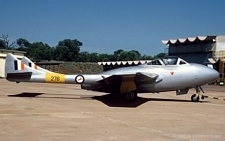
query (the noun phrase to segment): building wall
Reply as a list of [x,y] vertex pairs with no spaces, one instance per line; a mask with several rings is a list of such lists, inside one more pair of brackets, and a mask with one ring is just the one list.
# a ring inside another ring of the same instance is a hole
[[10,50],[8,50],[0,49],[0,78],[4,78],[5,76],[5,61],[7,53],[11,53],[16,57],[19,59],[23,59],[21,58],[24,56],[25,52],[16,51]]
[[4,58],[0,58],[0,67],[1,65],[0,70],[0,77],[3,77],[4,71]]
[[216,41],[216,51],[215,49],[216,52],[223,51],[225,50],[225,36],[217,36]]

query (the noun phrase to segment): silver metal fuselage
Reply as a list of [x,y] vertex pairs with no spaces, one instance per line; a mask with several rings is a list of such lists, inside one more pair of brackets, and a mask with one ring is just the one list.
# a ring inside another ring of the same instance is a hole
[[[177,65],[168,65],[164,66],[150,65],[144,64],[146,65],[141,65],[137,66],[120,68],[104,72],[98,75],[84,75],[85,80],[81,87],[84,89],[98,91],[98,88],[103,84],[99,83],[96,83],[96,80],[101,80],[103,76],[104,77],[110,76],[113,75],[123,75],[140,72],[148,74],[149,73],[153,73],[158,74],[159,77],[154,81],[154,82],[141,84],[137,85],[137,90],[136,90],[138,93],[157,92],[172,91],[184,89],[189,88],[195,88],[193,87],[204,85],[213,82],[217,79],[219,75],[217,71],[209,67],[198,64],[188,64],[176,66]],[[104,89],[103,91],[108,91]],[[99,89],[100,92],[102,90],[100,89]]]

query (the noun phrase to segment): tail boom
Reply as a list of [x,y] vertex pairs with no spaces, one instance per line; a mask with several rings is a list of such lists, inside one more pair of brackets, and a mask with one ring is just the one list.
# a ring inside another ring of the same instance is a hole
[[49,83],[58,83],[77,84],[81,84],[85,83],[90,84],[98,82],[98,81],[103,79],[101,75],[66,75],[57,73],[41,71],[42,70],[37,70],[33,68],[30,67],[19,60],[14,56],[10,53],[6,55],[5,72],[5,76],[8,81],[19,82],[30,82]]

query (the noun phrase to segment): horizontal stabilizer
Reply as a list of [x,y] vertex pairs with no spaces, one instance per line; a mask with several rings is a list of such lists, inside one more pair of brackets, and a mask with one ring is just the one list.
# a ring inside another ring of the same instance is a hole
[[19,80],[24,82],[25,81],[29,81],[31,77],[32,73],[33,72],[20,72],[18,73],[8,73],[7,76],[7,80],[12,81],[18,81]]

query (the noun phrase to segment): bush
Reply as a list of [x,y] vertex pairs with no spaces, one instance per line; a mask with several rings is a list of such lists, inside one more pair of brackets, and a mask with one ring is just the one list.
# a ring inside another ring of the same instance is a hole
[[103,72],[103,66],[98,65],[97,63],[85,62],[66,62],[61,64],[60,63],[58,71],[59,73],[68,74],[96,74],[102,72]]

